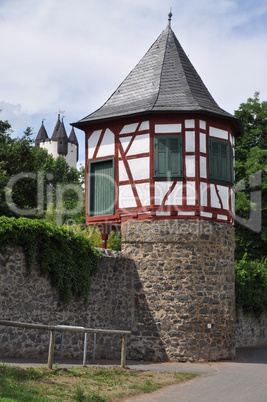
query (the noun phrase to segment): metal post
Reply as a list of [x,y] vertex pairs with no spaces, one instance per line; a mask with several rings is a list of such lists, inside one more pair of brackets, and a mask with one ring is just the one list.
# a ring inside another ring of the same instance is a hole
[[93,345],[92,360],[93,365],[95,362],[96,346],[96,333],[94,333],[93,336]]
[[123,335],[122,338],[122,342],[121,359],[121,367],[124,368],[126,364],[126,347],[127,335]]
[[87,335],[89,334],[85,333],[84,336],[84,346],[83,361],[83,367],[86,367],[87,357]]
[[61,342],[60,355],[60,359],[62,357],[63,351],[64,336],[64,332],[62,332],[61,337]]
[[48,368],[51,369],[52,369],[53,363],[54,350],[55,342],[55,335],[56,331],[55,330],[51,330],[50,333],[49,349],[48,358]]

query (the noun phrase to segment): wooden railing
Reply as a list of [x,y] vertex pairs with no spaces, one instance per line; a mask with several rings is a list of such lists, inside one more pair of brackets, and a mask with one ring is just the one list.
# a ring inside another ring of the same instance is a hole
[[46,330],[50,331],[49,347],[48,356],[48,368],[52,370],[53,364],[54,351],[55,343],[55,338],[56,332],[77,332],[84,333],[85,337],[84,338],[83,366],[86,366],[87,348],[87,334],[90,333],[97,334],[118,335],[122,336],[121,361],[121,367],[125,367],[126,361],[126,345],[127,335],[131,335],[131,331],[114,330],[96,329],[77,326],[57,325],[49,325],[26,323],[12,321],[0,320],[0,326],[5,326],[21,328],[36,330]]

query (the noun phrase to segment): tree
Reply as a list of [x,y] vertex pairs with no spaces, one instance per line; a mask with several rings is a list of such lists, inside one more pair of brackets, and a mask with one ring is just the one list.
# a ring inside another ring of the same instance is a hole
[[[247,260],[256,260],[261,261],[263,257],[266,257],[267,241],[267,101],[261,102],[257,91],[253,98],[249,98],[246,103],[242,103],[234,115],[242,121],[244,131],[242,135],[236,139],[236,145],[235,149],[236,161],[235,171],[236,177],[236,215],[244,219],[250,220],[251,212],[256,211],[250,226],[250,229],[237,222],[236,225],[236,260],[241,260],[246,252]],[[253,200],[253,195],[258,197]]]
[[29,217],[34,218],[46,218],[49,214],[49,220],[56,221],[60,217],[60,224],[62,224],[70,217],[75,220],[82,222],[84,218],[84,195],[82,183],[84,179],[82,177],[83,172],[69,166],[64,157],[59,156],[56,160],[45,150],[41,148],[37,148],[33,147],[32,132],[31,128],[27,128],[22,138],[11,138],[11,125],[6,121],[0,121],[0,215],[13,216],[17,217],[25,214]]

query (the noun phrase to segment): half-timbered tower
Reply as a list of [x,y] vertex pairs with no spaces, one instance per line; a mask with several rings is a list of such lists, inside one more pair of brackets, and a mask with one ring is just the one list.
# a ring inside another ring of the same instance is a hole
[[124,221],[134,219],[207,219],[218,222],[233,223],[234,204],[233,186],[234,176],[233,164],[234,150],[234,138],[238,131],[238,123],[234,117],[219,107],[207,89],[182,48],[169,24],[146,54],[103,106],[93,113],[73,125],[84,130],[86,135],[86,224],[100,224],[104,231],[104,224],[117,225]]
[[234,356],[235,311],[234,306],[234,228],[234,140],[240,129],[238,120],[217,105],[184,51],[171,28],[170,15],[168,25],[141,60],[102,107],[73,125],[85,131],[86,139],[86,224],[100,226],[104,243],[111,227],[122,226],[122,251],[135,260],[140,284],[135,287],[136,315],[134,325],[135,339],[131,341],[136,354],[140,350],[140,357],[153,359],[196,360],[201,358],[214,360]]

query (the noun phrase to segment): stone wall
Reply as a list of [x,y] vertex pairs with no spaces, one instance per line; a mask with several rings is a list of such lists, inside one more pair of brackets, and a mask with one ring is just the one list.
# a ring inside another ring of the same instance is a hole
[[134,260],[139,281],[139,286],[135,285],[135,326],[133,334],[136,338],[132,340],[132,344],[143,359],[147,357],[153,360],[162,360],[166,359],[184,361],[207,360],[217,360],[227,358],[232,358],[235,354],[235,304],[234,281],[234,228],[227,224],[212,223],[208,221],[184,220],[160,220],[158,221],[129,221],[122,224],[122,249],[123,253]]
[[259,346],[263,345],[267,345],[267,313],[262,313],[259,318],[252,315],[244,315],[243,311],[239,310],[237,313],[236,326],[236,347]]
[[[93,278],[89,300],[85,305],[77,299],[65,307],[59,300],[56,290],[51,286],[48,278],[40,276],[38,265],[33,268],[31,274],[27,276],[23,252],[18,248],[13,249],[8,260],[0,255],[0,315],[2,319],[34,323],[74,325],[98,328],[131,330],[132,334],[127,343],[127,358],[159,361],[170,360],[186,361],[209,360],[216,360],[233,357],[235,353],[235,313],[234,278],[234,228],[227,224],[212,223],[207,221],[180,220],[172,221],[135,221],[122,224],[122,253],[104,252],[97,275]],[[33,331],[0,327],[0,356],[47,357],[48,345],[48,332]],[[97,336],[97,358],[120,358],[121,339],[115,336]],[[62,357],[82,357],[83,347],[83,334],[72,335],[65,333]],[[59,357],[61,338],[59,333],[56,339],[56,349],[55,358]],[[92,337],[90,337],[89,354],[92,347]]]
[[[117,253],[106,252],[100,263],[100,270],[93,279],[89,299],[87,303],[77,300],[65,306],[59,301],[56,289],[52,287],[47,277],[40,276],[38,266],[33,266],[31,274],[27,275],[24,257],[21,248],[15,248],[10,251],[10,256],[5,258],[0,255],[0,317],[5,320],[57,325],[56,324],[83,326],[97,328],[131,330],[134,318],[133,304],[134,298],[133,290],[134,270],[133,262]],[[41,331],[0,327],[0,357],[9,356],[40,357],[47,359],[49,335],[48,331]],[[97,342],[96,357],[113,358],[120,358],[121,338],[116,336],[103,336],[97,335]],[[62,358],[82,358],[84,335],[64,333],[64,338]],[[55,358],[59,358],[61,345],[61,333],[56,338]],[[91,356],[92,342],[92,336],[88,335],[89,341],[88,356]]]

